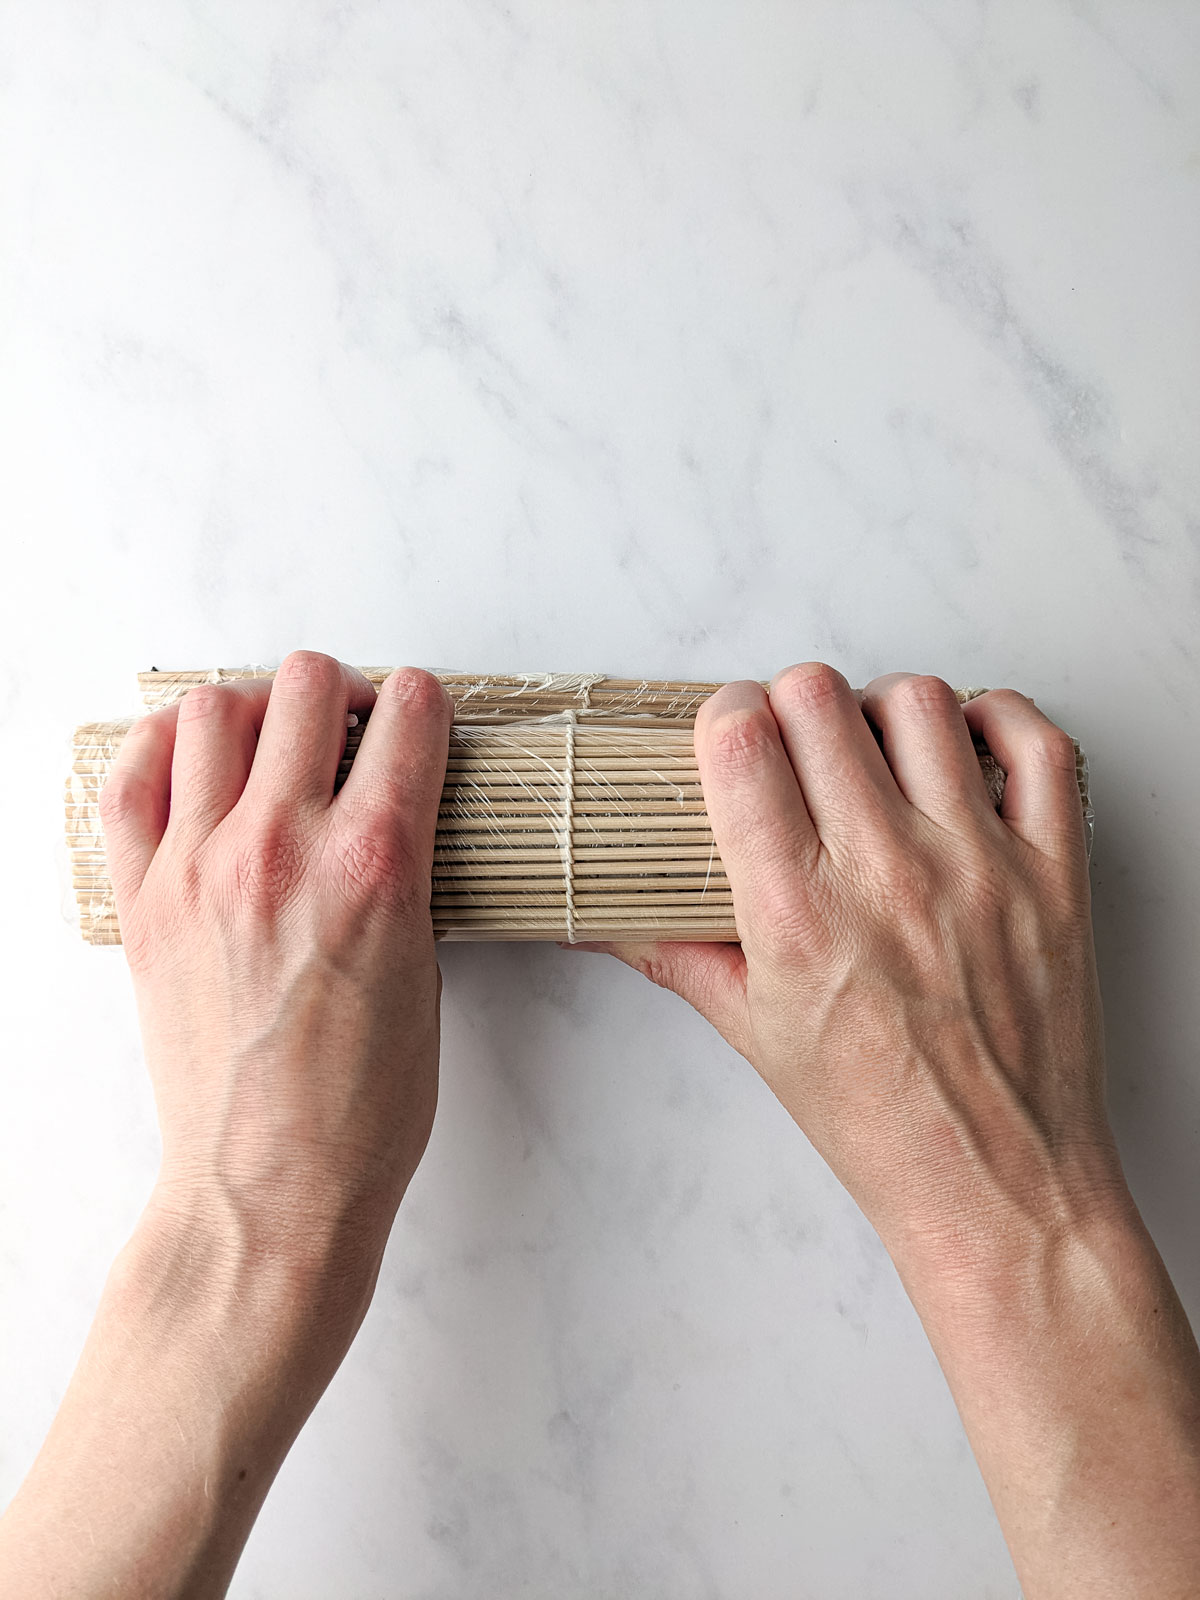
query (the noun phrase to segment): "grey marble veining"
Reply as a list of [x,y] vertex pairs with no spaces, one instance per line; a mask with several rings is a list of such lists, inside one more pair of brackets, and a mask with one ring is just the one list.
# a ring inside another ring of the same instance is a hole
[[[819,656],[859,683],[896,668],[1029,692],[1089,750],[1097,818],[1093,876],[1115,1122],[1135,1192],[1193,1316],[1200,1314],[1196,795],[1200,204],[1200,17],[1190,3],[843,0],[558,5],[546,0],[410,0],[403,5],[49,0],[0,6],[0,518],[5,547],[0,729],[18,771],[0,798],[6,861],[4,1116],[0,1118],[0,1490],[7,1499],[27,1467],[68,1378],[110,1259],[135,1219],[156,1168],[157,1134],[120,952],[83,949],[67,919],[58,807],[72,724],[131,710],[138,668],[270,662],[301,643],[361,662],[729,678]],[[1016,1600],[1013,1571],[936,1364],[875,1235],[754,1074],[682,1003],[607,960],[538,947],[446,947],[442,1093],[432,1145],[404,1203],[366,1326],[279,1478],[239,1568],[234,1596],[718,1600]]]

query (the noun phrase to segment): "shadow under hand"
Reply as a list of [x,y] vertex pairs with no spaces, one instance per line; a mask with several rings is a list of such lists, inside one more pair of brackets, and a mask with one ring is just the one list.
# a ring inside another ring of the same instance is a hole
[[[1104,1016],[1110,1117],[1133,1196],[1166,1264],[1194,1327],[1200,1327],[1200,1253],[1194,1221],[1200,1199],[1198,1148],[1200,1006],[1196,1004],[1194,908],[1186,909],[1187,890],[1178,873],[1167,882],[1165,857],[1174,841],[1163,831],[1149,826],[1145,792],[1131,773],[1124,790],[1099,796],[1096,840],[1092,858],[1093,924]],[[1119,776],[1123,765],[1114,760],[1111,771]]]

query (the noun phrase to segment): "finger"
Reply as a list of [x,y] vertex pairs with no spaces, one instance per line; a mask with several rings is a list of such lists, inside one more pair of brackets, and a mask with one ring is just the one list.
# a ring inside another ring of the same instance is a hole
[[1007,773],[999,815],[1007,825],[1035,848],[1077,871],[1083,883],[1087,880],[1086,829],[1078,781],[1075,748],[1071,737],[1041,712],[1030,699],[1006,688],[990,691],[963,704],[963,713],[969,727],[984,738],[988,748]]
[[842,674],[823,662],[806,662],[784,669],[770,681],[770,705],[779,726],[781,737],[819,838],[828,847],[860,841],[865,831],[883,820],[896,821],[902,797],[875,738],[865,720],[854,692]]
[[877,677],[862,692],[861,704],[864,715],[880,730],[884,755],[898,787],[908,802],[934,821],[951,828],[961,824],[964,809],[977,814],[993,810],[968,724],[953,688],[939,677],[900,672]]
[[119,914],[135,897],[168,825],[172,786],[172,759],[179,705],[174,704],[138,718],[126,733],[100,795],[99,804],[108,869]]
[[612,955],[658,985],[679,995],[705,1017],[737,1051],[746,1054],[750,1040],[746,993],[747,960],[739,943],[657,941],[640,943],[579,941],[573,944],[560,942],[560,948],[595,951]]
[[246,789],[247,805],[292,808],[299,806],[326,808],[332,803],[337,770],[345,748],[347,715],[369,715],[377,698],[374,687],[363,674],[327,655],[304,650],[289,653],[274,676]]
[[207,837],[236,805],[246,787],[271,689],[270,678],[255,678],[219,684],[203,684],[189,690],[177,704],[178,722],[172,766],[170,835],[194,840]]
[[342,821],[360,827],[378,826],[403,833],[423,871],[430,871],[440,801],[445,775],[454,702],[435,676],[418,668],[399,668],[383,681],[348,776],[334,802],[335,813]]
[[694,745],[707,811],[718,850],[729,880],[735,921],[743,946],[752,953],[760,950],[763,927],[777,920],[783,906],[803,897],[806,879],[815,868],[821,846],[763,685],[749,679],[725,684],[700,706],[694,729]]

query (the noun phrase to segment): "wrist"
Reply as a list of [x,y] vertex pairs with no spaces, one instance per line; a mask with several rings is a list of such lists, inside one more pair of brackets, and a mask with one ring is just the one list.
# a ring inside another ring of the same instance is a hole
[[955,1245],[945,1224],[925,1235],[911,1227],[893,1257],[945,1375],[1011,1549],[1025,1592],[1066,1596],[1195,1594],[1200,1560],[1200,1352],[1167,1272],[1123,1179],[1093,1188],[1075,1188],[963,1227]]
[[1093,1249],[1106,1251],[1122,1240],[1124,1249],[1153,1247],[1130,1194],[1112,1136],[1105,1127],[1101,1135],[1049,1157],[1019,1163],[986,1155],[949,1176],[933,1167],[921,1187],[920,1198],[885,1208],[872,1219],[912,1297],[986,1304],[997,1297],[1008,1305],[1019,1281],[1035,1271],[1042,1275],[1057,1271],[1073,1257]]
[[942,1218],[925,1228],[911,1222],[888,1247],[899,1275],[944,1366],[997,1362],[1004,1366],[1021,1349],[1084,1336],[1093,1317],[1113,1325],[1153,1301],[1164,1282],[1170,1295],[1170,1279],[1119,1170],[1110,1183],[1068,1186],[974,1215],[965,1205],[955,1227]]
[[228,1360],[230,1385],[268,1380],[273,1368],[289,1372],[297,1397],[313,1387],[318,1395],[341,1361],[368,1308],[386,1239],[356,1216],[327,1205],[244,1208],[228,1196],[184,1193],[160,1183],[111,1271],[110,1290],[123,1316],[140,1329],[146,1327],[208,1356],[210,1350]]
[[1179,1308],[1165,1268],[1120,1172],[1110,1184],[1072,1187],[984,1217],[965,1217],[959,1227],[908,1228],[901,1245],[889,1245],[897,1270],[953,1386],[957,1374],[995,1371],[1002,1390],[1006,1373],[1035,1350],[1075,1351],[1086,1367],[1085,1351],[1101,1328],[1108,1337],[1123,1328],[1131,1339],[1139,1336],[1170,1302],[1175,1313]]
[[379,1264],[378,1240],[356,1219],[323,1204],[277,1217],[160,1184],[110,1273],[87,1342],[48,1438],[5,1522],[9,1543],[0,1540],[0,1586],[5,1593],[80,1592],[80,1573],[97,1577],[88,1593],[223,1595],[258,1509],[292,1442],[336,1370],[366,1310]]

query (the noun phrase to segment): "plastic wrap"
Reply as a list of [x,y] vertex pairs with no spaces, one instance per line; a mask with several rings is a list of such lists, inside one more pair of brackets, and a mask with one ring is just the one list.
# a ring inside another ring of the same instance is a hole
[[[436,938],[484,940],[737,940],[729,886],[704,807],[692,739],[696,710],[719,685],[556,674],[488,676],[438,672],[456,704],[435,842],[431,907]],[[99,792],[131,722],[85,724],[75,732],[66,796],[67,838],[81,934],[93,944],[120,942],[98,811]],[[143,700],[150,709],[170,703],[199,683],[269,675],[268,667],[144,674],[138,678]],[[1073,740],[1089,861],[1095,832],[1086,757]],[[981,740],[974,741],[991,801],[999,809],[1006,775]],[[335,786],[345,781],[362,737],[364,723],[349,728]],[[364,674],[379,684],[390,669],[366,669]],[[955,690],[961,703],[987,691]]]

